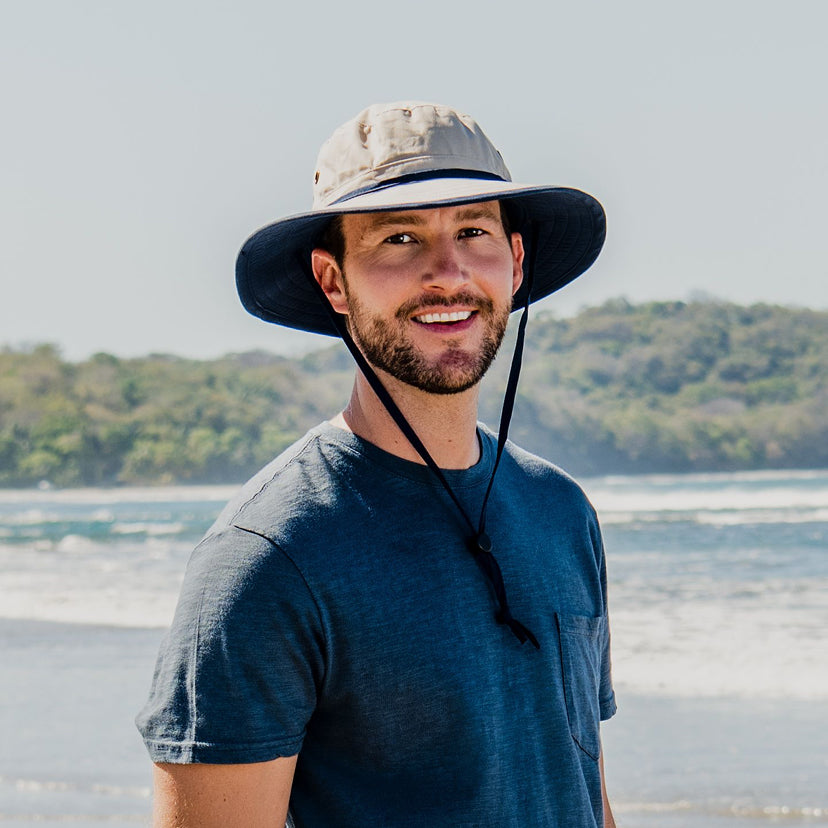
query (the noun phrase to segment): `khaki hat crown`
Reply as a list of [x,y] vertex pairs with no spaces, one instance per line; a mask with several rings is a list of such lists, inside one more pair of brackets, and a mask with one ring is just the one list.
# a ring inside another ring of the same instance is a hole
[[511,176],[500,154],[473,118],[446,106],[417,102],[399,102],[368,107],[351,120],[339,127],[323,145],[318,156],[314,178],[313,209],[324,209],[389,182],[396,182],[401,178],[438,171],[462,170],[504,181],[511,181]]

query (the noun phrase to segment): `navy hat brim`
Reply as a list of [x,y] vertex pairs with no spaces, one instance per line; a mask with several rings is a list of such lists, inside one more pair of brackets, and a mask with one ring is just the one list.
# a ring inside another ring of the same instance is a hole
[[[606,233],[605,213],[600,203],[587,193],[570,188],[526,186],[511,183],[456,178],[402,185],[364,194],[329,208],[288,217],[259,230],[246,241],[238,255],[236,266],[236,283],[241,302],[247,311],[265,321],[291,328],[332,336],[338,334],[312,280],[310,257],[327,225],[334,216],[346,213],[423,209],[496,199],[505,202],[513,231],[522,232],[525,251],[524,268],[534,259],[534,270],[530,302],[538,301],[570,283],[590,267],[602,249]],[[514,296],[513,308],[525,305],[528,279]],[[538,250],[531,250],[535,239]]]

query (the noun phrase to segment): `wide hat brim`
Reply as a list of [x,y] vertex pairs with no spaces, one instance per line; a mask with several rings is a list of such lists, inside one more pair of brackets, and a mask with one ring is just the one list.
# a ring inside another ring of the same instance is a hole
[[[237,289],[243,305],[251,314],[268,322],[315,333],[337,336],[337,331],[311,280],[310,256],[327,224],[334,216],[346,213],[421,209],[498,199],[506,202],[512,229],[522,233],[525,251],[524,271],[534,259],[530,303],[544,298],[571,282],[589,268],[600,252],[605,238],[605,213],[599,202],[587,193],[565,187],[521,185],[511,182],[456,178],[435,178],[374,189],[327,208],[287,217],[257,231],[244,244],[238,256],[236,268]],[[525,305],[528,282],[526,271],[524,281],[514,298],[513,309]],[[537,250],[531,249],[536,238]]]

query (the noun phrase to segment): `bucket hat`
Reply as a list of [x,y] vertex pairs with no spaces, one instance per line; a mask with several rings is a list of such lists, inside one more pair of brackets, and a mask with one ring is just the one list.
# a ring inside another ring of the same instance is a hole
[[592,264],[600,252],[605,238],[605,214],[599,202],[585,192],[565,187],[514,183],[501,155],[472,118],[449,107],[428,103],[406,101],[370,106],[336,130],[320,150],[314,175],[312,210],[279,220],[255,232],[244,244],[237,258],[236,281],[241,303],[251,314],[271,323],[322,334],[340,334],[321,298],[310,271],[310,255],[332,217],[346,213],[405,210],[499,199],[505,204],[512,229],[524,233],[525,262],[534,262],[534,271],[514,296],[513,309],[541,299],[573,281]]

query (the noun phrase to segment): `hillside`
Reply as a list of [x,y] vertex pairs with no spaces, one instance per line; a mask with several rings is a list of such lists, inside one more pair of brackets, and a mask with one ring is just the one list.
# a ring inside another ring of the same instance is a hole
[[[530,322],[523,375],[511,433],[516,441],[578,474],[828,467],[828,313],[761,305],[746,307],[714,302],[631,304],[614,301],[563,320],[540,316]],[[0,351],[0,486],[29,486],[46,479],[58,486],[188,482],[230,482],[245,478],[317,422],[340,409],[348,397],[353,368],[340,345],[295,360],[258,352],[201,362],[163,355],[128,360],[101,353],[79,364],[63,360],[55,346],[43,345],[30,349]],[[511,341],[484,384],[480,417],[496,428]]]
[[[513,438],[579,474],[828,467],[828,313],[760,305],[745,307],[719,303],[650,303],[638,306],[616,300],[566,320],[534,319]],[[485,418],[495,422],[487,400]]]

